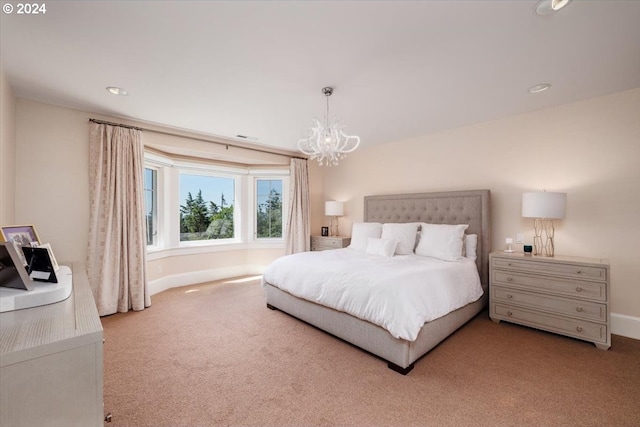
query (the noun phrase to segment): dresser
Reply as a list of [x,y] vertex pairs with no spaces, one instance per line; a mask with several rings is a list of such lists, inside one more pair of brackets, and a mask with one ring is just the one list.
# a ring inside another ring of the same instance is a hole
[[338,249],[346,247],[350,244],[351,239],[350,237],[332,236],[311,236],[311,251],[319,251],[333,249]]
[[63,301],[42,306],[0,313],[0,426],[104,426],[103,391],[103,330],[83,264],[73,264],[71,268],[73,286],[71,295]]
[[560,256],[549,257],[525,255],[521,253],[492,252],[490,256],[490,316],[493,321],[498,323],[502,320],[568,336],[594,343],[597,348],[605,350],[611,347],[610,304],[610,269],[608,260],[588,258]]

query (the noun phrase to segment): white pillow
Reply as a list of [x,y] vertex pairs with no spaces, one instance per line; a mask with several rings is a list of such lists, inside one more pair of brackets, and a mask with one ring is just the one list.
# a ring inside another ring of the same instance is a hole
[[416,246],[418,223],[385,223],[382,227],[382,231],[381,238],[395,240],[398,242],[395,253],[399,255],[408,254],[413,254]]
[[368,243],[368,238],[372,237],[375,238],[380,238],[382,231],[382,224],[375,222],[364,222],[362,223],[353,223],[352,227],[351,240],[349,247],[363,252],[366,250]]
[[420,235],[420,239],[417,247],[415,251],[416,255],[426,256],[448,261],[459,261],[462,257],[462,251],[464,231],[468,228],[468,224],[453,225],[443,224],[429,224],[423,223]]
[[477,258],[477,244],[478,238],[477,234],[465,234],[463,256],[475,262]]
[[396,251],[397,244],[399,243],[395,240],[391,239],[377,238],[373,238],[369,237],[368,240],[368,244],[366,250],[366,254],[371,255],[375,255],[387,257],[392,257]]

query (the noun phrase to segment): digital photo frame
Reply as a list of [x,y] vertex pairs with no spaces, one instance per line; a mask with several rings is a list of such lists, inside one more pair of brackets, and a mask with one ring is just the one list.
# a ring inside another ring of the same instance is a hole
[[58,282],[55,272],[56,269],[47,248],[32,247],[25,246],[21,247],[27,262],[26,267],[26,272],[31,280],[55,283],[59,283]]
[[34,287],[33,282],[29,276],[12,242],[0,242],[0,286],[24,290],[28,291],[32,291]]

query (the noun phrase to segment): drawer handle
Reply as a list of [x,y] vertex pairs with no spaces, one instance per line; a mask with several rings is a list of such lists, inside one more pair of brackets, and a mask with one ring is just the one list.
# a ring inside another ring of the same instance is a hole
[[512,282],[513,280],[513,278],[512,277],[508,277],[507,280],[508,282]]
[[577,270],[577,274],[582,274],[583,272],[581,270]]
[[507,298],[510,299],[514,298],[513,297],[511,294],[507,294]]
[[576,326],[576,331],[578,332],[582,332],[583,328],[579,326],[577,328]]
[[511,266],[512,266],[512,263],[509,263],[506,265]]
[[583,288],[578,286],[577,288],[576,286],[576,291],[578,292],[582,292]]
[[576,311],[578,312],[582,312],[583,310],[583,308],[581,307],[576,307]]
[[507,311],[507,315],[510,316],[512,316],[513,313],[511,311]]

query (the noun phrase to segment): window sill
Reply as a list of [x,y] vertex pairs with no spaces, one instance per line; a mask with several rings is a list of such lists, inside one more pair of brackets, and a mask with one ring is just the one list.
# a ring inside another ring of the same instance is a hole
[[209,244],[203,245],[192,245],[175,248],[147,248],[147,261],[151,261],[168,257],[192,255],[206,253],[225,252],[256,249],[284,249],[285,245],[284,241],[276,242],[271,240],[270,242],[232,243],[219,244],[213,245]]

